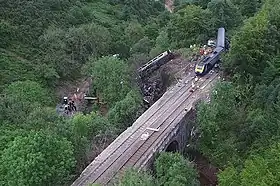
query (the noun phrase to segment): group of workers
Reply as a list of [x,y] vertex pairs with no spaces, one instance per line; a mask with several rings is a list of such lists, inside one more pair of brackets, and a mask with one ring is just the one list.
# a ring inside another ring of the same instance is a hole
[[208,40],[208,41],[207,45],[204,45],[201,49],[200,47],[200,52],[199,52],[201,56],[203,55],[207,55],[213,52],[214,47],[215,49],[216,43],[214,40]]
[[64,108],[64,112],[66,115],[70,115],[74,113],[76,110],[77,112],[77,106],[76,108],[74,100],[69,99],[68,101],[68,97],[64,97],[63,100]]
[[205,45],[201,47],[198,46],[194,44],[195,45],[190,45],[190,49],[191,48],[193,52],[195,52],[199,50],[199,54],[194,55],[194,59],[192,60],[196,61],[200,59],[201,57],[206,56],[211,53],[212,53],[216,45],[216,41],[214,39],[210,39],[210,41],[209,39],[207,45]]

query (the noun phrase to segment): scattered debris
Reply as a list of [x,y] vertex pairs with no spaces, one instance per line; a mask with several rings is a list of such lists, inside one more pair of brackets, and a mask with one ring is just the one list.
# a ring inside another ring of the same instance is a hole
[[145,129],[157,132],[161,129],[160,128],[156,129],[157,128],[152,128],[148,127]]
[[192,86],[193,89],[195,86],[194,82],[193,81],[191,86]]
[[141,140],[147,140],[149,136],[149,133],[147,132],[141,135]]

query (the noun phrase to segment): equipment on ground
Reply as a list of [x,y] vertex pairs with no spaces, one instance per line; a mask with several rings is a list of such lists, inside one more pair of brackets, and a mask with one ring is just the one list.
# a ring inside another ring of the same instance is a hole
[[66,104],[64,105],[68,104],[68,97],[64,97],[63,100],[63,104]]
[[[218,34],[217,38],[216,47],[213,51],[212,53],[205,55],[207,56],[202,56],[201,60],[196,64],[195,69],[195,73],[198,75],[204,75],[210,71],[215,65],[217,63],[220,61],[220,54],[225,51],[228,51],[229,47],[229,41],[225,36],[225,29],[223,28],[219,28],[218,30]],[[208,44],[213,44],[213,42],[209,42]]]

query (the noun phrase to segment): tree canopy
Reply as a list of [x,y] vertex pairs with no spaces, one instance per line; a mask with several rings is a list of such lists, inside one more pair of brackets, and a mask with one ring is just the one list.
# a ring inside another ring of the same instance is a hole
[[176,154],[170,153],[162,153],[156,160],[155,165],[156,169],[156,173],[159,185],[169,186],[174,185],[187,185],[192,186],[199,185],[197,178],[197,173],[192,164],[179,154],[175,153]]
[[124,99],[126,95],[129,91],[130,85],[131,84],[129,76],[129,71],[128,64],[114,56],[106,56],[96,60],[93,57],[90,61],[85,68],[87,69],[88,73],[94,77],[94,86],[97,90],[98,94],[100,94],[102,98],[105,101],[110,105],[114,105],[117,101]]
[[211,12],[207,9],[205,9],[205,10],[198,6],[193,5],[189,5],[184,8],[179,10],[174,14],[172,16],[170,22],[168,26],[168,33],[172,42],[178,47],[189,46],[195,43],[199,43],[207,40],[214,30],[213,26],[211,26],[211,22],[210,20],[211,16]]
[[[174,2],[175,10],[171,13],[164,9],[164,1],[144,0],[98,0],[94,1],[74,0],[15,0],[0,2],[0,67],[0,185],[68,185],[85,167],[99,153],[122,131],[129,127],[143,111],[141,97],[137,88],[135,75],[136,69],[151,58],[166,50],[188,51],[188,47],[193,44],[202,45],[210,38],[216,37],[217,27],[224,27],[231,42],[231,49],[227,54],[222,56],[221,64],[226,82],[218,83],[211,95],[211,103],[202,103],[197,108],[197,125],[201,134],[196,147],[216,166],[221,170],[218,174],[220,185],[279,185],[279,168],[277,156],[279,149],[279,123],[280,58],[279,54],[280,40],[280,5],[278,0],[179,0]],[[179,154],[162,153],[156,160],[154,177],[144,172],[131,171],[120,181],[119,185],[198,185],[197,174],[192,163]],[[80,113],[68,118],[58,115],[55,108],[57,89],[63,83],[76,81],[86,76],[93,79],[92,89],[96,90],[99,101],[107,106],[102,113],[100,108],[88,113]]]
[[138,172],[138,171],[134,169],[129,169],[131,170],[127,170],[124,175],[120,180],[118,186],[154,186],[155,184],[154,178],[150,175],[145,172]]
[[1,163],[0,169],[1,173],[1,182],[5,185],[34,185],[61,184],[65,179],[67,174],[69,174],[74,165],[75,162],[73,158],[73,146],[65,139],[57,136],[50,133],[41,131],[36,132],[32,131],[26,136],[20,136],[16,137],[13,141],[9,143],[8,147],[4,149],[0,159]]
[[[246,12],[241,11],[242,15],[248,17],[240,28],[233,34],[231,42],[232,46],[229,54],[224,57],[223,64],[229,82],[218,84],[216,88],[216,92],[212,93],[210,104],[201,104],[198,109],[198,122],[202,135],[199,141],[199,147],[203,153],[209,157],[212,163],[219,166],[222,170],[219,174],[219,185],[277,185],[279,178],[277,177],[278,167],[276,158],[279,144],[279,77],[279,53],[277,49],[280,42],[277,29],[279,22],[279,14],[280,8],[279,3],[273,0],[267,0],[259,10],[257,10],[259,6],[257,1],[252,1],[241,8],[240,1],[232,1],[239,9],[246,8]],[[245,6],[251,6],[256,7],[249,10]]]

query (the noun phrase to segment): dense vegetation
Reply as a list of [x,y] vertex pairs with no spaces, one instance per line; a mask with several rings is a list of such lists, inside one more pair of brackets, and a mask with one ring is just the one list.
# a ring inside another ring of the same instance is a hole
[[[212,94],[210,103],[201,103],[198,107],[198,112],[197,123],[202,135],[197,144],[197,149],[210,159],[211,163],[220,168],[218,179],[219,185],[247,185],[279,185],[279,120],[280,122],[279,113],[279,82],[279,67],[280,61],[278,48],[279,48],[280,39],[279,35],[280,9],[279,2],[274,0],[258,1],[225,1],[214,0],[210,1],[194,1],[195,5],[203,5],[202,9],[196,6],[178,2],[179,5],[174,15],[181,19],[176,23],[172,17],[170,23],[174,26],[167,31],[178,30],[177,34],[181,39],[176,40],[176,35],[170,35],[175,46],[183,47],[184,44],[188,44],[207,36],[205,34],[213,32],[208,24],[215,23],[216,26],[225,26],[230,35],[231,43],[231,49],[229,53],[223,57],[223,67],[227,80],[218,84]],[[194,19],[200,19],[202,22],[195,22]],[[222,19],[214,21],[216,16]],[[214,12],[219,13],[214,15],[208,12]],[[169,174],[172,170],[164,170]],[[159,185],[163,185],[163,183],[156,183]],[[180,22],[185,22],[181,26]],[[188,32],[188,36],[183,34]],[[168,183],[166,179],[164,183]],[[199,31],[207,29],[202,32]]]
[[[0,113],[0,185],[64,185],[72,181],[104,146],[103,141],[111,140],[133,122],[141,112],[141,97],[134,81],[134,69],[150,58],[167,49],[187,48],[193,43],[199,44],[216,35],[217,27],[224,26],[230,35],[231,43],[231,50],[223,59],[223,65],[228,81],[218,84],[212,96],[210,104],[202,103],[198,109],[198,125],[202,135],[197,148],[222,170],[219,174],[219,185],[279,185],[279,161],[276,156],[279,151],[279,113],[280,109],[279,84],[280,65],[279,46],[280,6],[277,0],[211,0],[175,1],[175,11],[171,14],[164,9],[163,1],[145,0],[140,1],[134,0],[51,0],[16,0],[0,2]],[[78,114],[72,118],[65,118],[57,115],[54,107],[58,100],[54,91],[60,82],[75,80],[84,76],[94,76],[93,86],[97,93],[108,106],[108,114],[102,117],[97,110],[87,114]],[[119,184],[121,185],[197,185],[197,175],[191,163],[177,154],[168,154],[164,153],[156,160],[154,177],[145,172],[143,175],[131,170]]]
[[[156,2],[151,0],[141,1],[112,1],[108,0],[88,1],[79,0],[1,1],[0,6],[0,63],[1,67],[0,84],[0,124],[1,143],[0,152],[0,185],[62,185],[69,184],[102,149],[122,131],[134,121],[141,112],[141,98],[133,80],[133,69],[139,62],[138,56],[143,56],[147,59],[157,37],[159,28],[163,24],[166,13],[162,2]],[[98,96],[107,104],[109,110],[107,115],[103,116],[99,114],[98,109],[88,114],[78,114],[71,118],[60,117],[56,112],[55,105],[62,99],[56,97],[55,90],[60,83],[66,81],[70,82],[84,76],[94,76],[94,87],[97,91]],[[121,57],[112,57],[117,53]]]
[[279,162],[276,154],[279,153],[279,82],[279,52],[278,50],[280,41],[279,36],[279,20],[280,7],[278,1],[266,0],[258,12],[251,17],[245,20],[243,25],[236,32],[232,38],[232,47],[230,52],[224,59],[225,63],[224,68],[230,77],[230,82],[225,82],[218,85],[215,92],[212,96],[212,103],[200,105],[198,116],[199,126],[203,132],[199,147],[203,153],[209,157],[213,163],[224,169],[219,175],[219,179],[220,185],[279,185]]
[[151,174],[144,172],[138,172],[135,170],[128,170],[120,181],[119,186],[139,185],[151,186],[158,185],[169,186],[173,185],[180,186],[198,186],[199,184],[197,177],[197,173],[192,163],[187,160],[181,155],[177,153],[165,153],[160,154],[156,160],[155,165],[155,176],[151,176]]

